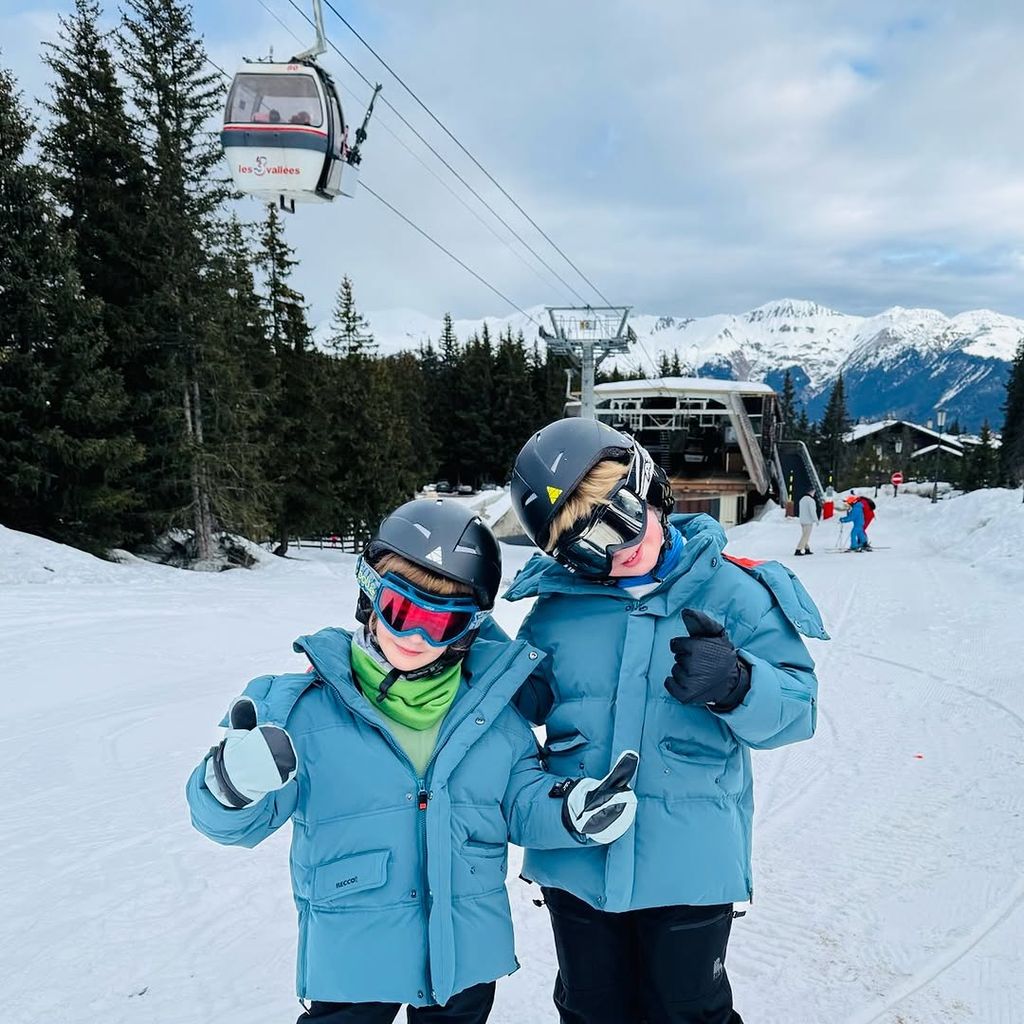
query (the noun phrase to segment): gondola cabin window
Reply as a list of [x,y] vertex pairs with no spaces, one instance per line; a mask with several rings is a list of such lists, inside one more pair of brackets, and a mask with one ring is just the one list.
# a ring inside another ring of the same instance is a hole
[[228,103],[226,123],[241,124],[279,124],[318,127],[323,126],[323,112],[316,80],[309,74],[241,74],[236,77]]

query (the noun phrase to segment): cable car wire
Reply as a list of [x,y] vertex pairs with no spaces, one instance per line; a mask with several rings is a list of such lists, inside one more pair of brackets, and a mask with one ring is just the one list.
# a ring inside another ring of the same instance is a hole
[[[506,198],[601,299],[607,305],[613,305],[604,294],[553,240],[418,96],[386,61],[339,11],[330,0],[323,0],[324,4],[349,30],[439,127]],[[472,192],[482,202],[482,198],[423,138],[395,108],[387,99],[383,100],[401,119]],[[656,379],[661,380],[660,369],[642,340],[637,336],[637,342],[654,370]],[[368,81],[341,52],[334,43],[328,40],[331,45],[369,86]],[[560,275],[556,275],[561,282],[567,286],[578,299],[585,302],[579,292],[569,286]],[[499,216],[490,205],[485,203],[495,216]],[[525,245],[521,237],[513,231],[516,238]],[[289,0],[293,7],[299,10],[294,0]],[[503,224],[512,230],[504,219],[499,217]],[[543,259],[544,266],[552,269]],[[531,247],[530,251],[537,255]]]
[[[551,284],[531,262],[504,237],[439,174],[396,132],[378,116],[373,123],[385,131],[474,217],[478,222],[531,272],[545,287]],[[301,46],[304,42],[279,15],[262,0],[257,0],[261,7]],[[354,101],[362,103],[367,102],[355,94],[350,87],[342,84],[342,88]]]
[[[494,286],[428,233],[367,185],[365,181],[361,181],[360,186],[426,239],[450,258],[496,295],[536,326],[539,326],[534,317]],[[230,81],[232,77],[207,57],[207,61],[226,79]]]
[[[573,295],[582,302],[586,302],[582,295],[551,266],[465,178],[408,120],[387,98],[382,96],[380,101],[391,110],[399,119],[444,165],[503,226]],[[333,41],[325,36],[327,43],[369,88],[373,88],[372,83],[345,55]],[[295,0],[288,0],[289,4],[313,27],[314,23],[298,5]],[[337,14],[336,8],[330,8]]]
[[606,305],[613,305],[599,289],[537,223],[431,110],[337,9],[330,0],[323,0],[324,4],[357,38],[415,101],[489,180],[539,233],[592,290],[597,294]]
[[230,83],[232,78],[228,73],[211,59],[208,54],[204,53],[203,55],[207,63],[211,65],[216,70]]
[[539,326],[537,322],[530,314],[511,299],[505,295],[434,238],[367,185],[364,180],[359,185],[406,223],[448,256],[481,283],[500,298],[532,322],[535,326]]

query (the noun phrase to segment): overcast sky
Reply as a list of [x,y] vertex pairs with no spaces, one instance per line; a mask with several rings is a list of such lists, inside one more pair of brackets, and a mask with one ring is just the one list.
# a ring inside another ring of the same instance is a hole
[[[730,0],[523,0],[502,4],[470,0],[331,0],[612,303],[632,304],[637,311],[691,316],[744,310],[781,296],[805,298],[851,313],[872,313],[892,305],[935,307],[948,314],[982,306],[1024,316],[1024,5],[1015,0],[902,3],[897,0]],[[327,316],[340,276],[350,274],[362,309],[409,308],[464,317],[508,314],[508,307],[366,194],[300,210],[288,230],[302,263],[296,276],[317,320]],[[506,241],[510,236],[384,106],[379,108],[364,150],[363,179],[520,306],[579,302],[569,289],[513,241],[511,250],[461,204],[385,129],[390,128]],[[367,77],[384,82],[385,95],[586,301],[601,301],[441,132],[330,11],[325,11],[329,37]],[[214,60],[229,71],[244,54],[290,56],[299,46],[256,0],[199,0],[194,17]],[[27,97],[44,96],[47,78],[37,54],[71,0],[0,0],[0,61],[14,70]],[[333,52],[323,61],[344,87],[347,118],[358,122],[368,90]],[[307,43],[311,32],[288,0],[261,0]],[[255,217],[254,200],[241,207]]]

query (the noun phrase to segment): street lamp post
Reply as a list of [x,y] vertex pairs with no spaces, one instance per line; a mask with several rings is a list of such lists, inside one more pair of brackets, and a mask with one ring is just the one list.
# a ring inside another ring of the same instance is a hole
[[[902,438],[897,438],[894,443],[894,448],[897,459],[897,469],[899,469],[901,464],[901,460],[899,457],[901,454],[903,446]],[[894,484],[894,498],[898,497],[898,484]]]
[[934,462],[934,479],[932,499],[932,503],[937,503],[937,490],[939,462],[939,454],[941,449],[942,435],[946,419],[946,410],[936,406],[936,420],[939,437],[939,441],[936,445],[936,450]]

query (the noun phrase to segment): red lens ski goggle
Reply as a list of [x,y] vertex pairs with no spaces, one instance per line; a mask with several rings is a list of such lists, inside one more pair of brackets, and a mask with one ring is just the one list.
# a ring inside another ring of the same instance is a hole
[[442,647],[451,645],[479,626],[488,613],[481,610],[473,599],[465,596],[449,597],[423,592],[390,571],[382,577],[360,557],[356,570],[357,583],[371,601],[374,612],[389,631],[399,637],[418,634],[431,646]]

